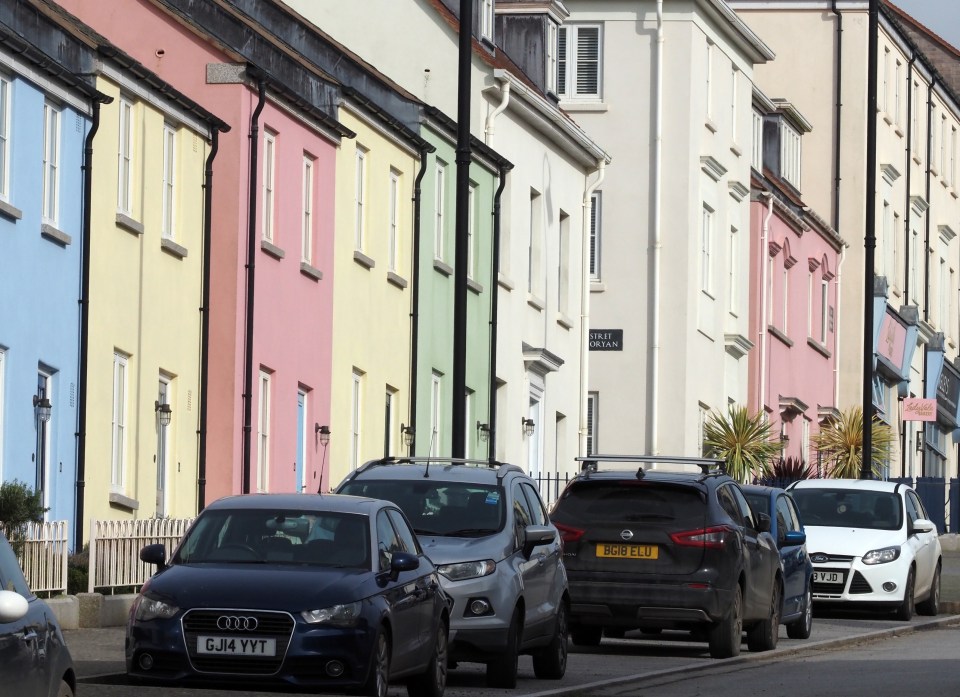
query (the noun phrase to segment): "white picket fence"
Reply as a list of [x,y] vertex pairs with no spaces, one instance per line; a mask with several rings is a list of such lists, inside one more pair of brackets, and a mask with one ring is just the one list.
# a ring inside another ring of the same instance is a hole
[[156,568],[139,560],[139,552],[146,544],[163,543],[169,555],[188,529],[194,519],[164,519],[154,518],[137,520],[91,520],[90,533],[88,592],[111,590],[133,586],[138,588],[155,572]]
[[68,520],[28,523],[25,532],[25,541],[18,557],[22,569],[30,587],[34,593],[67,593],[68,575],[69,537]]

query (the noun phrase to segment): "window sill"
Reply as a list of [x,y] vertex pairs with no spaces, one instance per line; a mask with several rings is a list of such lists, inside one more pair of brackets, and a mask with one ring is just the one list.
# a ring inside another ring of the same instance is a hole
[[15,222],[21,219],[23,215],[21,210],[10,204],[4,201],[0,200],[0,215]]
[[41,236],[46,239],[59,245],[65,247],[71,244],[72,240],[71,236],[64,232],[49,224],[43,223],[45,224],[41,224]]
[[605,292],[606,288],[605,282],[597,281],[591,281],[589,289],[591,293],[600,293]]
[[893,125],[893,120],[890,115],[883,111],[882,113],[881,111],[883,121],[888,125]]
[[732,143],[730,147],[730,151],[735,157],[740,158],[743,153],[742,148],[736,143]]
[[171,239],[161,238],[161,250],[179,259],[187,258],[188,250],[183,246],[178,244]]
[[894,131],[897,136],[902,139],[904,136],[904,131],[899,125],[895,127]]
[[260,246],[262,251],[278,260],[282,260],[285,256],[285,251],[281,248],[269,241],[262,238]]
[[478,295],[483,292],[483,286],[472,278],[467,278],[467,289]]
[[359,250],[354,250],[353,257],[354,262],[366,269],[371,271],[375,266],[375,260]]
[[541,298],[531,293],[527,293],[527,302],[528,306],[532,307],[538,311],[541,312],[545,309],[545,302]]
[[807,341],[808,345],[826,358],[831,358],[832,354],[825,346],[817,340],[813,338],[808,338]]
[[919,156],[918,155],[914,155],[913,154],[912,159],[915,164],[920,165],[922,162]]
[[433,266],[434,270],[448,277],[452,275],[454,271],[452,267],[443,261],[439,259],[433,259]]
[[608,111],[608,105],[599,100],[591,102],[584,101],[566,100],[561,99],[559,107],[565,111],[574,113],[579,112],[589,112],[600,113]]
[[323,276],[322,272],[318,269],[312,266],[309,262],[301,261],[300,266],[300,273],[314,281],[318,281],[322,280]]
[[705,122],[705,127],[712,133],[716,133],[718,130],[718,128],[711,118],[708,117]]
[[139,509],[139,502],[135,499],[131,498],[119,493],[113,492],[109,494],[109,502],[110,506],[124,509],[130,511],[134,511]]
[[567,330],[572,329],[574,325],[573,320],[568,317],[564,312],[558,312],[557,315],[556,321],[558,325]]
[[514,281],[507,276],[502,273],[498,273],[498,277],[497,279],[498,285],[508,291],[513,291],[515,287]]
[[408,286],[408,281],[396,273],[391,271],[387,273],[387,281],[398,288],[402,289],[406,289]]
[[144,235],[144,225],[131,217],[123,213],[118,212],[116,215],[116,224],[126,231],[135,235]]
[[793,347],[794,343],[783,331],[776,327],[772,325],[768,325],[768,332],[774,337],[789,347]]

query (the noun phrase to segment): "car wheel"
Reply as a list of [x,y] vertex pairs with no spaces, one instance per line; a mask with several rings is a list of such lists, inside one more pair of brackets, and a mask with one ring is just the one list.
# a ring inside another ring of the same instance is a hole
[[935,571],[928,597],[920,603],[916,603],[916,610],[918,614],[929,616],[935,616],[939,613],[940,605],[941,583],[941,567],[939,562]]
[[778,641],[782,602],[782,595],[779,581],[775,580],[771,595],[769,615],[767,619],[759,622],[749,629],[747,635],[748,648],[754,652],[769,651],[775,649]]
[[517,686],[518,658],[522,627],[522,620],[519,608],[514,611],[508,631],[507,644],[504,651],[494,660],[486,663],[486,682],[488,687],[492,687],[512,689]]
[[575,625],[571,627],[570,634],[573,645],[582,646],[594,647],[600,644],[603,632],[603,628],[599,626]]
[[712,626],[709,632],[709,651],[712,658],[727,658],[739,655],[741,647],[743,626],[742,621],[742,591],[737,583],[734,591],[730,611],[726,617]]
[[904,588],[904,597],[901,603],[897,608],[895,612],[896,619],[902,621],[908,621],[912,619],[915,608],[914,590],[915,584],[915,573],[912,566],[908,573],[907,579]]
[[390,643],[384,630],[380,628],[376,635],[373,657],[366,681],[361,689],[360,693],[366,697],[386,697],[389,683],[390,655]]
[[74,692],[70,685],[64,680],[61,680],[58,692],[57,693],[57,697],[74,697]]
[[445,622],[440,622],[438,628],[432,656],[427,668],[423,673],[412,678],[407,684],[408,697],[442,697],[446,686],[448,665],[448,628]]
[[804,596],[803,607],[801,617],[787,625],[787,634],[789,638],[796,639],[808,639],[812,630],[813,617],[812,608],[812,591],[809,583]]
[[568,637],[567,608],[565,603],[561,601],[558,606],[556,618],[556,626],[555,633],[549,645],[533,654],[533,665],[535,676],[540,679],[559,680],[564,676],[567,664],[568,650]]

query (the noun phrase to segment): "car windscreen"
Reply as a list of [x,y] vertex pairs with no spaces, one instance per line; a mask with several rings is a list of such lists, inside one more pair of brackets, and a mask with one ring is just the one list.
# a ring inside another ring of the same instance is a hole
[[468,537],[489,535],[501,530],[504,522],[504,505],[502,491],[495,485],[453,481],[423,480],[394,480],[356,479],[347,482],[338,488],[338,493],[389,500],[401,508],[418,535],[430,535]]
[[769,514],[770,500],[766,494],[751,493],[744,491],[743,493],[749,504],[755,513],[764,513]]
[[899,530],[902,525],[902,505],[900,495],[890,492],[833,488],[795,488],[789,492],[797,505],[802,523],[806,526],[851,527],[885,530]]
[[299,564],[342,567],[370,568],[369,519],[365,514],[288,510],[209,509],[199,516],[178,548],[173,563],[200,563],[219,562],[254,564]]
[[625,481],[585,481],[573,483],[565,492],[556,506],[554,519],[570,524],[611,523],[644,523],[686,527],[698,527],[703,525],[705,514],[704,494],[699,488],[663,482]]

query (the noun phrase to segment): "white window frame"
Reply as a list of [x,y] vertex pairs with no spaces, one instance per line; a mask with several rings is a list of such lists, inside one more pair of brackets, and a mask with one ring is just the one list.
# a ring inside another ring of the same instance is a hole
[[305,152],[303,156],[302,185],[302,205],[301,226],[302,230],[301,241],[301,260],[308,264],[312,263],[314,217],[313,213],[314,205],[314,172],[315,158]]
[[442,394],[442,375],[434,370],[431,376],[430,428],[429,449],[428,455],[435,457],[439,455],[440,449],[441,432],[440,427],[440,414]]
[[708,121],[712,121],[713,117],[713,73],[714,43],[708,39],[706,44],[704,85],[705,95],[705,107],[706,117]]
[[275,215],[275,203],[276,145],[277,133],[266,129],[264,133],[262,174],[262,226],[261,235],[263,240],[272,243],[274,242]]
[[552,21],[548,21],[547,25],[545,77],[546,90],[548,93],[557,94],[558,88],[558,25]]
[[475,232],[476,202],[476,198],[477,186],[474,182],[470,182],[468,188],[468,197],[467,208],[468,214],[467,229],[466,233],[467,237],[467,275],[468,279],[475,279],[476,273],[476,256],[474,248],[476,243]]
[[352,372],[351,395],[351,409],[350,416],[351,420],[350,445],[350,463],[351,471],[356,470],[360,464],[360,452],[362,433],[363,384],[363,373],[354,367]]
[[354,250],[363,252],[365,243],[365,222],[366,213],[365,209],[367,166],[367,159],[368,149],[357,143],[355,155],[354,208]]
[[126,479],[126,421],[129,357],[125,354],[115,351],[113,357],[113,391],[111,437],[111,488],[114,492],[123,493]]
[[738,316],[738,309],[737,305],[739,297],[737,292],[738,280],[738,261],[740,257],[738,248],[739,244],[739,231],[736,225],[730,225],[729,229],[728,270],[728,312],[734,316]]
[[883,50],[882,65],[880,105],[880,109],[884,114],[888,115],[892,112],[889,107],[889,96],[890,68],[891,52],[889,48],[885,46]]
[[388,207],[388,271],[396,273],[398,268],[399,244],[400,198],[400,188],[401,174],[396,168],[391,168],[389,175]]
[[50,102],[44,102],[43,138],[43,181],[42,204],[42,217],[44,221],[56,225],[59,213],[59,176],[60,154],[61,110]]
[[589,271],[590,279],[594,281],[599,281],[601,277],[602,221],[602,191],[595,191],[591,196],[589,240]]
[[12,82],[5,74],[0,74],[0,200],[9,200],[11,194],[9,185],[10,179],[10,141],[12,102]]
[[[558,93],[564,100],[575,101],[598,101],[602,99],[603,52],[603,28],[601,24],[569,24],[560,27],[558,37]],[[581,47],[581,34],[586,35],[596,31],[595,41],[596,45],[595,57],[587,55],[591,47],[586,43]],[[582,73],[587,73],[587,84],[581,85],[584,80],[580,79]]]
[[132,216],[133,206],[133,187],[134,169],[133,165],[135,136],[133,124],[134,118],[134,103],[122,95],[119,101],[118,146],[118,179],[117,210],[125,215]]
[[731,71],[731,112],[730,110],[731,120],[730,129],[732,142],[737,144],[737,132],[738,96],[739,70],[734,64]]
[[899,127],[901,124],[901,85],[902,63],[898,58],[895,60],[894,89],[893,121],[895,126]]
[[753,135],[751,164],[758,172],[762,172],[763,164],[763,133],[764,115],[753,109],[752,130]]
[[542,195],[538,191],[530,189],[530,203],[528,237],[528,261],[527,268],[528,278],[527,287],[528,293],[538,295],[541,287],[542,269],[542,250],[544,213],[543,208],[544,203]]
[[829,281],[825,278],[821,278],[820,283],[821,296],[820,301],[820,323],[819,340],[822,345],[826,345],[828,323],[829,303]]
[[919,113],[920,109],[919,101],[920,97],[920,86],[918,81],[913,81],[912,86],[912,95],[911,122],[911,136],[910,151],[914,158],[919,159],[921,155],[918,148],[919,141],[920,117]]
[[434,259],[443,261],[444,256],[444,227],[445,205],[445,185],[446,163],[438,159],[435,165],[435,173],[436,177],[435,188],[434,253]]
[[270,459],[270,441],[272,382],[270,373],[262,369],[259,371],[258,418],[257,474],[256,485],[256,491],[265,492],[269,490]]
[[568,309],[570,286],[570,216],[561,209],[559,215],[558,238],[557,242],[558,252],[557,280],[558,284],[557,297],[557,309],[561,314],[566,315]]
[[494,0],[479,0],[480,8],[480,37],[492,41],[494,28]]
[[176,130],[172,125],[165,123],[163,129],[163,162],[162,185],[162,227],[161,234],[164,239],[175,240],[176,227],[175,223],[176,203],[175,189],[176,183]]
[[788,331],[790,291],[790,270],[787,266],[785,258],[782,270],[782,331],[786,334]]
[[781,141],[780,145],[781,167],[781,176],[798,190],[800,189],[801,173],[801,135],[790,124],[781,121]]
[[702,292],[712,296],[713,275],[712,270],[712,258],[714,210],[704,202],[702,209],[702,214],[700,236],[700,287]]

